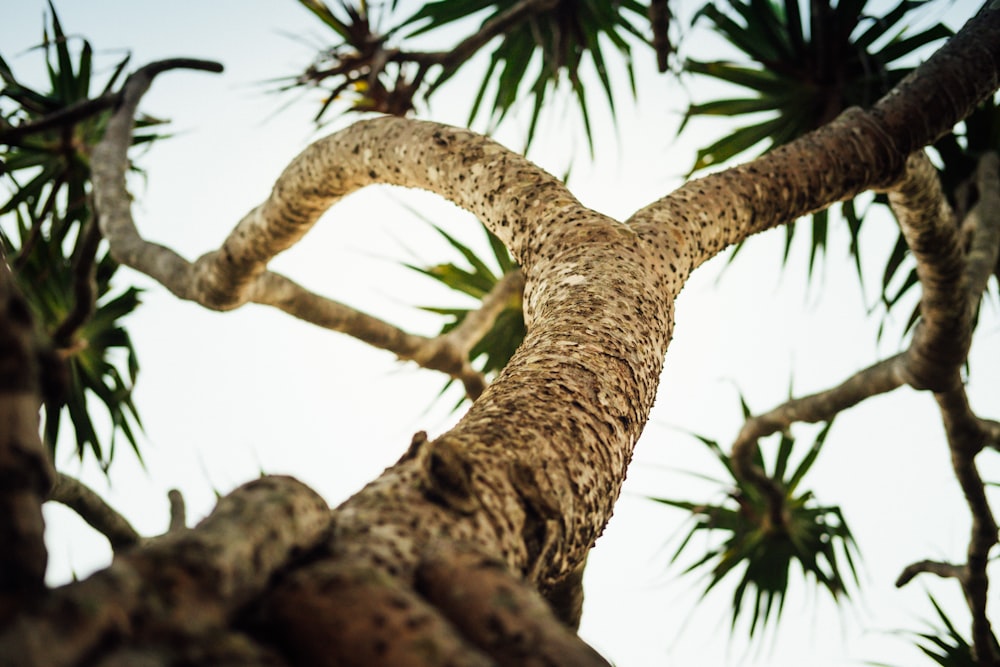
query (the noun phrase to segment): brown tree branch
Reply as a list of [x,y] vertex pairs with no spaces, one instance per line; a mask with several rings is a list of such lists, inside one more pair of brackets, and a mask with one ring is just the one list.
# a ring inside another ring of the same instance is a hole
[[833,122],[748,163],[688,182],[676,191],[633,214],[628,223],[644,237],[661,245],[684,245],[684,256],[690,258],[691,270],[733,244],[762,231],[789,222],[871,188],[887,188],[902,176],[907,156],[939,138],[1000,87],[1000,7],[989,1],[956,35],[869,110],[848,109]]
[[107,93],[95,98],[86,99],[54,112],[46,115],[38,120],[14,126],[6,126],[0,127],[0,144],[19,145],[20,140],[26,136],[58,127],[68,127],[97,113],[113,107],[119,102],[119,93]]
[[943,562],[927,560],[923,560],[907,566],[898,577],[895,583],[896,587],[903,587],[919,574],[926,573],[934,574],[942,578],[952,578],[961,579],[964,571],[964,566]]
[[[334,146],[326,147],[319,142],[288,168],[275,187],[270,200],[244,218],[219,250],[190,263],[172,250],[142,239],[131,217],[130,200],[124,182],[134,112],[154,73],[168,68],[159,65],[154,69],[144,68],[128,79],[122,93],[123,102],[113,117],[100,144],[95,148],[93,169],[96,207],[101,216],[101,227],[116,260],[151,276],[181,298],[191,300],[212,309],[227,310],[249,302],[272,305],[298,318],[352,336],[432,370],[442,371],[461,381],[472,399],[481,394],[485,380],[469,363],[468,352],[492,323],[509,297],[507,293],[522,277],[504,283],[495,303],[488,302],[465,325],[438,339],[409,334],[376,318],[306,290],[284,276],[266,270],[266,263],[276,254],[294,243],[316,220],[323,211],[343,195],[375,179],[376,169],[353,160],[335,170],[342,175],[342,183],[325,184],[326,191],[311,183],[318,172],[307,162],[321,152],[338,151],[338,156],[350,155],[341,144],[351,139],[348,131],[325,140]],[[398,170],[398,159],[393,155],[391,168]],[[427,134],[435,134],[434,126],[427,126]],[[427,184],[428,189],[441,192],[441,188]],[[488,141],[467,136],[466,141]],[[531,164],[531,171],[543,173]],[[437,179],[438,170],[428,177]]]
[[[80,664],[83,655],[88,663],[96,663],[95,649],[110,649],[128,638],[136,648],[153,647],[170,655],[165,664],[206,664],[192,661],[189,651],[221,634],[245,604],[264,589],[276,571],[301,550],[314,543],[329,523],[329,508],[319,496],[299,482],[287,477],[265,477],[244,485],[222,499],[212,514],[192,530],[172,533],[117,556],[111,566],[84,581],[73,583],[52,592],[29,613],[22,613],[0,636],[0,653],[6,667],[67,667]],[[169,645],[163,646],[164,631],[169,629]],[[170,610],[169,619],[161,616],[165,608]]]
[[731,457],[735,473],[744,479],[751,481],[767,494],[772,515],[772,522],[781,523],[785,493],[778,485],[760,466],[754,463],[759,440],[775,433],[785,431],[795,422],[813,423],[832,420],[837,414],[871,397],[890,392],[904,384],[903,368],[904,355],[897,355],[884,360],[856,373],[836,387],[807,396],[792,399],[766,413],[750,417],[744,424],[731,448]]
[[137,545],[142,541],[141,536],[124,517],[110,506],[95,492],[80,481],[67,475],[59,473],[55,484],[51,490],[48,499],[67,506],[75,512],[88,524],[107,538],[114,552],[119,553]]
[[0,624],[2,628],[17,607],[43,592],[47,553],[44,542],[44,527],[41,505],[53,482],[54,472],[39,433],[39,418],[41,381],[38,346],[29,305],[17,291],[5,258],[0,254],[0,546]]
[[923,153],[915,153],[908,159],[906,177],[889,191],[889,201],[910,251],[916,262],[916,271],[922,289],[920,316],[912,341],[906,352],[905,371],[908,383],[916,389],[947,391],[961,385],[959,369],[966,357],[971,340],[971,323],[964,275],[966,267],[958,226],[940,186],[937,171]]
[[974,654],[983,665],[1000,665],[1000,656],[987,612],[987,597],[989,585],[987,570],[989,552],[997,542],[998,534],[997,524],[986,496],[984,484],[975,463],[975,457],[983,445],[982,422],[972,413],[963,387],[959,387],[950,391],[935,394],[942,416],[951,452],[953,469],[969,508],[972,519],[972,528],[963,575],[960,579],[972,617],[972,633]]

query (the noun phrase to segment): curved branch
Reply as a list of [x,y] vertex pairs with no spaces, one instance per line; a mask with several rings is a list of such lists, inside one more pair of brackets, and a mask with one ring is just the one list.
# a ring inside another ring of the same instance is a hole
[[60,472],[49,495],[48,499],[66,506],[73,510],[88,524],[107,538],[114,552],[118,553],[133,547],[142,541],[142,537],[125,518],[104,501],[99,495],[80,481]]
[[[434,124],[386,118],[361,123],[311,145],[285,171],[275,185],[270,198],[240,221],[221,248],[190,263],[171,249],[144,240],[138,233],[130,213],[130,198],[124,186],[134,113],[154,74],[169,68],[157,63],[132,75],[124,86],[121,105],[112,118],[103,139],[94,150],[93,171],[95,199],[102,230],[116,260],[149,275],[180,297],[223,311],[251,302],[275,306],[301,319],[348,334],[433,370],[440,370],[463,382],[470,397],[478,396],[483,386],[482,376],[469,365],[468,352],[478,339],[473,335],[495,319],[495,305],[485,304],[478,315],[443,340],[412,335],[369,315],[310,292],[284,276],[265,270],[271,258],[300,239],[328,208],[345,195],[368,184],[380,182],[420,187],[438,193],[479,215],[524,261],[530,254],[523,238],[513,238],[509,217],[528,219],[548,205],[563,203],[563,209],[580,207],[560,182],[521,157],[478,135]],[[517,178],[517,185],[504,180],[509,174]],[[520,194],[530,188],[531,200]],[[543,193],[533,192],[541,182]],[[501,294],[497,305],[509,298]]]
[[832,420],[840,412],[874,396],[890,392],[904,384],[904,355],[900,354],[881,361],[856,373],[836,387],[804,397],[792,399],[768,412],[747,419],[732,446],[731,458],[737,475],[754,483],[768,495],[770,509],[778,515],[771,518],[781,522],[780,512],[784,501],[784,491],[754,461],[760,439],[788,429],[793,423],[802,422],[813,423]]
[[959,367],[966,358],[971,340],[970,310],[964,276],[967,267],[961,244],[958,225],[941,189],[937,170],[921,151],[909,156],[905,178],[889,191],[889,202],[895,214],[903,236],[916,262],[916,272],[921,286],[920,319],[907,352],[905,368],[908,383],[916,389],[948,390],[960,385]]
[[906,566],[895,582],[895,587],[900,588],[906,585],[919,574],[926,573],[934,574],[942,578],[952,578],[961,579],[963,576],[964,566],[943,562],[927,560],[923,560]]
[[871,188],[887,188],[903,174],[905,157],[946,133],[1000,86],[1000,7],[989,1],[956,35],[867,112],[853,107],[825,126],[748,163],[689,182],[673,193],[636,212],[628,221],[641,235],[662,245],[683,244],[690,266],[677,267],[687,272],[746,237],[788,222]]

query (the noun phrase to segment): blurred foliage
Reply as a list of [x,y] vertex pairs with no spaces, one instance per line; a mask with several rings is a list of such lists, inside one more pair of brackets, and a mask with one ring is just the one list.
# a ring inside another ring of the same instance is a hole
[[[481,302],[494,288],[503,276],[519,268],[501,241],[483,226],[491,248],[493,269],[472,250],[436,225],[430,225],[465,259],[466,267],[452,262],[425,267],[409,264],[407,266],[451,289]],[[495,320],[491,328],[476,344],[470,352],[470,362],[490,380],[507,364],[525,336],[525,326],[521,298],[511,301]],[[472,312],[472,308],[425,307],[421,309],[448,318],[439,333],[445,334],[455,328]],[[451,377],[440,392],[447,391],[454,381]],[[464,395],[454,407],[458,407],[467,400]]]
[[[615,106],[607,55],[610,50],[625,67],[634,94],[632,47],[647,40],[636,21],[645,21],[647,7],[636,0],[440,0],[424,3],[414,14],[380,31],[376,26],[394,19],[395,2],[383,6],[379,19],[370,16],[367,3],[350,4],[341,0],[331,6],[319,0],[298,0],[336,34],[335,43],[322,51],[308,69],[283,86],[284,90],[308,86],[325,86],[328,92],[316,118],[322,120],[335,101],[341,100],[348,111],[375,111],[403,116],[413,109],[415,102],[427,102],[434,91],[470,62],[481,49],[493,44],[488,65],[471,107],[469,123],[484,115],[492,129],[504,120],[512,107],[530,97],[532,112],[526,136],[526,150],[535,136],[540,112],[555,90],[568,90],[575,96],[591,150],[594,142],[589,107],[581,73],[589,63],[613,113]],[[452,28],[469,32],[452,51],[407,51],[396,43],[441,34]],[[463,26],[477,20],[471,30]]]
[[[6,259],[31,306],[45,343],[65,365],[60,391],[46,399],[44,434],[54,455],[63,411],[67,412],[75,433],[77,456],[90,451],[105,470],[114,458],[116,435],[121,434],[138,454],[135,428],[142,426],[130,393],[138,370],[135,351],[121,320],[139,306],[138,288],[114,289],[111,282],[118,266],[105,251],[101,255],[90,200],[90,153],[102,135],[111,111],[114,87],[121,79],[129,58],[118,61],[100,92],[92,98],[93,48],[84,39],[76,56],[51,4],[51,26],[44,31],[42,45],[48,77],[48,90],[33,88],[19,81],[7,61],[0,57],[0,160],[3,180],[10,196],[0,209],[0,239]],[[111,426],[110,439],[105,442],[94,422],[93,399],[103,406]],[[146,144],[158,136],[141,130],[134,136],[134,144]],[[157,121],[141,118],[139,128],[147,128]],[[104,99],[105,104],[86,105]]]
[[[746,610],[751,613],[749,633],[752,638],[757,629],[765,627],[770,619],[779,621],[795,563],[800,571],[837,600],[848,597],[847,580],[858,583],[855,562],[857,547],[839,507],[819,504],[811,491],[798,492],[800,483],[817,459],[831,427],[832,421],[824,426],[794,469],[790,465],[795,439],[787,434],[781,435],[774,464],[769,475],[784,493],[780,525],[772,520],[772,510],[761,488],[736,476],[731,458],[716,441],[700,435],[693,435],[712,452],[728,474],[724,499],[719,504],[654,497],[649,499],[690,513],[691,526],[670,561],[674,564],[686,551],[695,551],[696,560],[684,570],[684,574],[700,574],[708,580],[703,597],[731,574],[737,578],[732,601],[732,627]],[[713,538],[709,546],[692,546],[692,540],[697,534]],[[758,447],[754,463],[766,471],[764,459]],[[749,417],[749,411],[743,402],[744,415]],[[844,577],[845,565],[850,577]]]
[[[971,644],[960,633],[933,596],[929,596],[930,601],[934,608],[941,627],[936,627],[932,624],[931,631],[922,633],[907,633],[915,638],[917,648],[921,651],[930,659],[932,663],[941,667],[980,667],[981,663],[975,660]],[[868,663],[875,667],[895,667],[884,663]]]

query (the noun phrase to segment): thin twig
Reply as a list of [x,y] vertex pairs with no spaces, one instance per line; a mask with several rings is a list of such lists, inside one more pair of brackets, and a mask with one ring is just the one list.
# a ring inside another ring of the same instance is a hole
[[731,457],[736,474],[753,483],[767,494],[773,522],[783,523],[782,509],[784,501],[784,492],[778,485],[754,460],[760,439],[775,433],[785,431],[795,422],[813,423],[830,420],[842,411],[874,396],[890,392],[904,384],[902,370],[903,355],[897,355],[884,360],[856,373],[836,387],[807,396],[791,399],[766,413],[748,418],[732,446]]
[[895,582],[895,586],[899,588],[903,587],[919,574],[926,573],[934,574],[942,578],[951,578],[962,579],[964,570],[964,566],[938,561],[924,560],[909,565],[904,569]]
[[6,126],[0,127],[0,144],[17,145],[19,140],[26,136],[58,127],[70,126],[97,113],[113,107],[119,100],[119,93],[106,93],[96,98],[86,99],[44,116],[36,121],[13,126]]

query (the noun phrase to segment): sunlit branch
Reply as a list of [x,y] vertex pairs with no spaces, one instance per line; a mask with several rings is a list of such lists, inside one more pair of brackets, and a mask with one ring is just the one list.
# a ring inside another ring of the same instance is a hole
[[[375,157],[359,146],[385,145],[399,138],[403,129],[392,126],[388,118],[361,124],[314,144],[286,169],[267,202],[250,212],[237,226],[221,248],[191,263],[169,248],[143,240],[135,226],[124,181],[134,113],[155,72],[167,69],[163,64],[143,68],[128,78],[122,93],[122,101],[94,153],[93,168],[96,207],[104,234],[116,260],[151,276],[180,298],[191,300],[211,309],[226,310],[251,302],[275,306],[300,319],[353,336],[432,370],[439,370],[462,382],[470,396],[477,396],[483,388],[483,377],[469,365],[468,352],[478,340],[472,334],[495,319],[494,306],[486,304],[480,313],[444,341],[413,335],[371,316],[311,292],[283,276],[265,269],[271,257],[295,243],[326,209],[348,193],[372,182],[391,182],[424,187],[474,211],[486,220],[541,207],[544,203],[536,198],[519,204],[516,190],[497,182],[498,198],[471,197],[451,178],[469,168],[465,163],[444,168],[422,163],[428,156],[414,155],[410,165],[396,152]],[[441,162],[459,162],[456,151],[448,150],[452,143],[535,176],[550,187],[553,197],[543,201],[546,206],[561,199],[571,206],[579,206],[562,184],[530,163],[486,139],[433,124],[406,122],[406,136],[421,131]],[[406,166],[424,173],[405,178],[398,172]],[[500,205],[516,203],[500,211]]]
[[988,2],[950,41],[869,110],[850,108],[832,122],[750,162],[689,182],[673,193],[635,213],[628,221],[637,232],[661,245],[684,244],[695,268],[726,248],[764,230],[784,224],[872,188],[886,188],[903,176],[905,157],[938,139],[1000,87],[1000,8]]
[[108,539],[113,551],[117,553],[137,545],[142,539],[140,535],[124,517],[110,506],[95,492],[80,481],[67,475],[60,473],[48,499],[67,506],[80,516],[84,521]]

